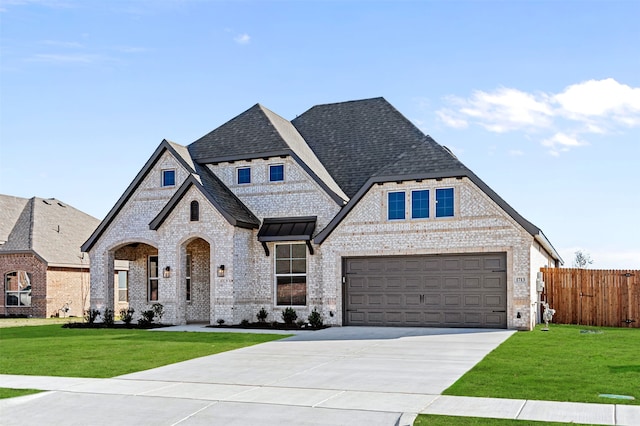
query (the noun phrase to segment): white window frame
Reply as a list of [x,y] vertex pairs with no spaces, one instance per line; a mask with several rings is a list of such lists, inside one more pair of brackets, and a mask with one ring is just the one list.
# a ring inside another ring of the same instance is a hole
[[[176,186],[177,174],[176,169],[174,168],[169,168],[165,169],[161,169],[161,187],[164,188],[171,188]],[[173,172],[174,176],[174,183],[170,185],[169,184],[165,184],[165,172]]]
[[[271,183],[277,183],[284,182],[286,177],[286,172],[285,170],[286,168],[284,163],[278,163],[274,164],[270,164],[268,170],[268,181]],[[273,166],[282,166],[282,180],[271,180],[271,167],[275,167]]]
[[[121,303],[129,302],[128,285],[129,278],[128,275],[128,271],[124,270],[117,270],[116,272],[118,279],[118,302]],[[121,274],[124,274],[125,278],[125,283],[124,288],[122,285]],[[121,294],[119,294],[123,291],[125,292],[125,296],[124,300],[121,300]]]
[[[456,187],[452,186],[444,186],[438,187],[433,189],[433,218],[440,220],[445,220],[450,219],[456,217],[458,210],[458,196],[457,192]],[[453,194],[453,204],[452,206],[453,210],[452,215],[448,216],[438,216],[437,211],[437,202],[438,204],[437,195],[437,191],[445,189],[451,189]]]
[[[253,174],[250,166],[242,166],[240,167],[236,167],[235,172],[235,176],[236,184],[241,185],[248,185],[252,183],[253,179]],[[249,182],[246,182],[240,183],[239,175],[239,171],[242,169],[248,169],[249,171]]]

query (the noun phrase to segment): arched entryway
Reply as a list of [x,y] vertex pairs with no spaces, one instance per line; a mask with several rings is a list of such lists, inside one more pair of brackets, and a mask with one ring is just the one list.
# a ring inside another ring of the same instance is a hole
[[210,256],[211,251],[209,243],[201,238],[193,238],[184,243],[183,248],[184,273],[181,280],[184,290],[184,294],[186,306],[185,313],[187,323],[202,322],[210,323],[210,291],[211,279]]
[[148,305],[159,301],[159,290],[161,274],[158,258],[158,248],[142,242],[132,242],[121,246],[113,250],[113,273],[110,278],[115,315],[118,316],[121,309],[133,308],[137,314],[144,311]]

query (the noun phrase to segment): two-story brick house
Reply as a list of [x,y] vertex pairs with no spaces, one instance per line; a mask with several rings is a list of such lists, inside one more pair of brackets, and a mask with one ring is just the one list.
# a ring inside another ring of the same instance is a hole
[[290,122],[258,104],[187,146],[163,141],[82,249],[89,252],[91,261],[91,306],[100,309],[113,306],[115,261],[129,260],[129,304],[139,312],[157,301],[165,305],[164,323],[253,321],[263,306],[270,314],[269,320],[279,320],[281,311],[292,305],[303,319],[316,307],[328,325],[399,325],[530,329],[535,322],[537,292],[534,279],[540,267],[560,264],[561,258],[538,227],[528,222],[444,147],[420,131],[383,98],[315,106]]

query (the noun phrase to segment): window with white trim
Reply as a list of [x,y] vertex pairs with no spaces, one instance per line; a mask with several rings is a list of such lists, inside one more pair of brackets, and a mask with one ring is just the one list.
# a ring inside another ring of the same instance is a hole
[[454,188],[440,188],[436,190],[436,217],[454,217]]
[[240,184],[247,184],[251,183],[251,169],[252,168],[248,167],[237,168],[237,183]]
[[128,302],[128,271],[117,271],[118,287],[118,302]]
[[176,173],[174,169],[165,169],[167,170],[162,170],[162,181],[161,183],[162,187],[170,187],[175,186],[175,173]]
[[405,191],[399,191],[397,192],[389,192],[387,202],[388,200],[388,219],[391,220],[405,219]]
[[5,306],[27,307],[31,306],[31,274],[25,271],[16,271],[5,274]]
[[276,306],[305,306],[307,299],[307,251],[306,244],[277,244],[275,251],[276,300]]
[[269,178],[270,182],[275,182],[284,181],[284,165],[282,164],[278,164],[276,165],[270,165],[269,168]]

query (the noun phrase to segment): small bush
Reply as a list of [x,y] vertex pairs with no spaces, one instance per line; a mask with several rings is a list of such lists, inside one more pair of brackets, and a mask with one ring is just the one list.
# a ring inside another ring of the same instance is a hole
[[256,315],[257,318],[260,323],[265,323],[268,315],[268,313],[264,307],[262,307],[258,313]]
[[221,318],[216,321],[219,326],[220,326],[224,325],[225,321],[225,320]]
[[114,310],[109,308],[105,308],[103,315],[103,321],[105,325],[105,326],[109,327],[113,326],[114,322]]
[[308,321],[311,326],[315,328],[319,328],[323,326],[323,319],[322,315],[316,310],[315,306],[313,310],[308,317]]
[[89,309],[84,312],[84,316],[85,322],[89,323],[90,324],[94,324],[96,319],[101,315],[99,310],[97,309]]
[[297,314],[295,310],[291,307],[287,307],[282,313],[282,318],[285,323],[285,324],[290,325],[294,324],[294,323],[297,319]]
[[156,317],[158,318],[159,322],[161,322],[164,311],[163,306],[161,303],[155,303],[152,305],[152,309]]
[[127,308],[129,309],[122,308],[119,313],[120,315],[120,319],[128,326],[130,325],[133,319],[133,315],[135,311],[133,308]]
[[249,320],[245,319],[244,318],[241,322],[241,325],[245,327],[249,326]]
[[300,319],[296,321],[296,323],[299,328],[303,328],[305,325],[305,321],[302,319]]
[[146,310],[148,311],[144,311],[141,313],[142,317],[138,320],[138,325],[142,326],[144,327],[149,326],[153,323],[155,314],[156,313],[152,310]]

